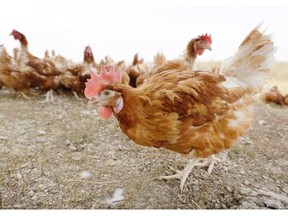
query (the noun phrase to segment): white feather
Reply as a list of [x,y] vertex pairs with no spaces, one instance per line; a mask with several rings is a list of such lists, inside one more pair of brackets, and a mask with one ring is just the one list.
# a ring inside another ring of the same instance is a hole
[[[240,87],[243,88],[248,88],[252,89],[255,94],[261,91],[265,83],[265,71],[269,70],[269,66],[275,62],[274,54],[276,50],[274,44],[271,40],[271,35],[265,34],[264,35],[264,31],[260,32],[259,29],[259,25],[255,30],[259,33],[261,33],[261,37],[248,40],[244,45],[240,46],[238,50],[235,55],[229,58],[223,62],[220,69],[220,73],[224,74],[227,79],[222,85],[228,88]],[[263,47],[262,47],[255,51],[254,47],[262,44],[264,43]],[[263,57],[262,62],[256,61]]]

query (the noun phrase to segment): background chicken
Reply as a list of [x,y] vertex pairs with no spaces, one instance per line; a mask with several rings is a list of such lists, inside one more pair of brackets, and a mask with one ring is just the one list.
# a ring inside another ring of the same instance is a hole
[[[210,50],[211,52],[212,48],[211,49],[212,40],[211,35],[205,34],[192,39],[188,42],[183,58],[184,58],[183,64],[187,63],[192,70],[194,69],[194,64],[198,55],[202,55],[206,49]],[[154,60],[153,67],[155,67],[153,68],[160,67],[165,63],[167,62],[165,55],[162,53],[158,53],[154,56]],[[136,86],[138,86],[142,84],[147,77],[151,76],[151,73],[156,73],[154,72],[158,70],[153,69],[155,70],[148,70],[144,73],[142,73],[137,77]]]
[[6,49],[2,44],[0,47],[0,85],[7,86],[5,87],[11,88],[20,93],[23,97],[28,98],[28,97],[25,93],[26,91],[26,93],[30,90],[30,86],[31,84],[27,77],[27,73],[21,73],[19,69],[13,60],[13,59],[8,53]]
[[288,105],[288,94],[287,94],[283,96],[283,98],[285,105]]
[[97,105],[97,112],[102,118],[107,119],[113,114],[117,119],[122,131],[137,144],[156,147],[163,147],[182,154],[191,160],[183,171],[178,171],[175,175],[159,177],[162,179],[168,179],[177,178],[181,179],[180,188],[183,189],[186,180],[193,167],[199,164],[201,159],[207,159],[209,166],[208,172],[212,170],[215,162],[214,155],[226,149],[230,148],[235,141],[249,129],[252,120],[250,107],[253,95],[260,92],[265,81],[262,74],[268,71],[268,67],[273,61],[274,45],[269,36],[261,33],[258,27],[251,31],[241,44],[235,55],[222,64],[221,71],[225,76],[209,72],[195,72],[182,60],[169,61],[160,67],[144,80],[143,84],[136,88],[117,83],[121,80],[121,72],[117,71],[112,67],[109,73],[103,65],[100,76],[92,72],[91,77],[86,84],[85,95],[89,100],[89,104]]
[[28,49],[28,42],[26,36],[18,31],[14,29],[11,33],[15,40],[19,40],[21,46],[20,50],[15,49],[14,52],[15,60],[18,66],[20,71],[29,83],[29,87],[43,90],[47,92],[46,97],[46,102],[54,102],[53,90],[59,89],[60,83],[59,76],[61,73],[53,62],[51,58],[49,58],[47,51],[44,58],[39,58],[30,53]]
[[149,72],[149,68],[148,64],[145,63],[143,58],[141,59],[139,59],[139,57],[138,53],[136,54],[135,54],[131,65],[128,66],[125,70],[125,71],[128,75],[130,79],[129,84],[129,85],[133,87],[137,87],[139,85],[139,81],[138,78],[145,74]]
[[202,55],[206,49],[212,51],[211,45],[212,43],[212,39],[210,34],[209,36],[206,32],[205,36],[204,33],[196,38],[191,39],[188,44],[185,51],[184,58],[190,65],[191,69],[194,69],[194,64],[197,57],[197,55]]
[[263,92],[261,96],[260,96],[263,101],[267,103],[272,103],[270,102],[283,106],[285,105],[284,98],[280,92],[277,86],[273,86],[272,88],[265,92]]
[[105,56],[105,58],[100,61],[101,66],[102,65],[105,65],[108,70],[113,66],[114,67],[122,73],[122,77],[120,82],[123,84],[127,84],[127,86],[130,82],[130,78],[126,71],[126,64],[124,60],[117,62],[115,62],[111,56]]
[[92,50],[90,46],[86,46],[83,53],[83,61],[82,63],[69,66],[67,66],[66,70],[61,74],[60,79],[61,84],[68,89],[73,91],[75,95],[77,99],[78,97],[77,93],[83,94],[85,87],[85,83],[90,76],[90,72],[92,71],[96,72],[100,70],[100,66],[95,62]]
[[20,32],[14,29],[13,29],[11,33],[9,34],[13,36],[15,40],[19,40],[20,44],[20,49],[17,49],[19,48],[14,49],[14,58],[16,63],[20,68],[20,70],[25,70],[26,65],[30,58],[31,61],[31,58],[34,59],[34,57],[29,51],[28,46],[28,42],[26,36]]

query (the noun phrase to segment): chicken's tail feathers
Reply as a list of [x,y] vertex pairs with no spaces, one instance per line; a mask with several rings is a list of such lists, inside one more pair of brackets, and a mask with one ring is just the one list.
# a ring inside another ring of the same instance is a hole
[[265,31],[259,31],[261,24],[250,32],[242,42],[234,56],[224,61],[220,69],[220,73],[224,74],[228,78],[224,85],[229,88],[236,87],[241,87],[245,89],[254,94],[260,93],[265,83],[266,78],[265,74],[269,71],[269,67],[275,62],[274,53],[276,52],[276,48],[269,34],[265,34]]

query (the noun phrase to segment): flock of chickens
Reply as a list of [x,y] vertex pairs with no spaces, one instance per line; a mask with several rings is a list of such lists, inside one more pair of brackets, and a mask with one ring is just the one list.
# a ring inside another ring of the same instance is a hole
[[175,170],[175,174],[168,176],[162,176],[158,179],[181,179],[180,188],[182,192],[186,179],[194,166],[208,166],[209,174],[218,160],[215,155],[220,152],[231,147],[240,136],[246,133],[252,122],[251,106],[254,95],[260,93],[266,80],[263,75],[269,71],[269,66],[273,63],[275,48],[270,36],[260,31],[258,26],[251,31],[240,45],[235,55],[223,62],[220,68],[204,71],[196,71],[193,66],[197,55],[201,55],[206,49],[211,50],[212,38],[206,34],[190,40],[184,54],[180,59],[167,60],[163,54],[155,54],[153,65],[149,65],[135,55],[132,64],[127,66],[124,61],[115,62],[108,56],[98,64],[94,60],[91,48],[87,46],[84,51],[84,59],[82,64],[74,64],[61,56],[49,56],[47,51],[43,59],[33,56],[28,50],[26,37],[14,29],[11,34],[15,39],[20,41],[21,49],[15,48],[13,57],[9,56],[4,47],[1,45],[0,58],[0,83],[19,92],[24,96],[30,89],[38,89],[48,91],[61,88],[84,94],[89,101],[90,106],[94,106],[101,118],[107,119],[114,115],[118,121],[122,131],[137,144],[150,147],[165,148],[181,154],[190,160],[187,166],[181,171]]
[[[113,65],[117,68],[116,69],[122,72],[122,78],[121,82],[135,87],[144,80],[144,77],[149,73],[149,65],[142,60],[138,58],[138,54],[135,54],[133,61],[131,65],[126,65],[125,61],[114,62],[112,58],[107,55],[99,64],[95,62],[92,50],[90,46],[85,47],[84,52],[83,62],[79,64],[67,59],[60,55],[56,55],[53,50],[51,57],[47,50],[43,58],[36,57],[29,52],[27,39],[25,35],[16,30],[13,30],[10,35],[20,42],[21,47],[13,49],[13,57],[9,55],[7,51],[3,45],[0,46],[0,87],[5,86],[13,89],[21,94],[24,98],[29,98],[29,95],[35,92],[30,90],[38,90],[47,92],[46,101],[53,101],[53,90],[57,90],[61,89],[66,90],[70,90],[74,93],[84,94],[85,83],[90,76],[90,71],[98,73],[100,72],[100,64],[109,67]],[[210,49],[211,37],[206,34],[191,40],[188,45],[185,57],[190,64],[193,64],[197,55],[201,55],[205,49]],[[165,56],[161,54],[155,55],[155,64],[161,64],[165,61]]]

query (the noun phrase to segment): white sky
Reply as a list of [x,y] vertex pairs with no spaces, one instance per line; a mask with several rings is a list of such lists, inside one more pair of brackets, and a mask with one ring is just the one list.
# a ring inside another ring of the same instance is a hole
[[[209,4],[202,2],[197,4],[187,0],[147,0],[142,3],[138,1],[122,0],[107,0],[103,1],[87,0],[74,0],[67,2],[63,1],[59,2],[50,0],[35,1],[31,0],[13,0],[1,5],[0,22],[0,44],[4,45],[11,54],[14,47],[19,47],[19,42],[14,40],[10,34],[13,28],[25,34],[28,40],[30,52],[39,57],[43,57],[45,50],[54,50],[58,53],[77,62],[81,62],[83,57],[83,51],[86,45],[90,45],[93,51],[95,60],[98,61],[108,54],[117,61],[123,59],[131,63],[133,55],[137,53],[147,61],[151,61],[156,53],[163,50],[164,54],[170,59],[179,57],[182,53],[190,39],[206,32],[212,35],[212,52],[208,51],[198,58],[199,61],[222,60],[232,56],[246,35],[256,26],[263,21],[262,29],[268,28],[267,32],[273,34],[273,39],[278,49],[275,55],[277,61],[288,61],[288,28],[287,24],[288,16],[288,7],[279,7],[282,5],[271,5],[263,3],[261,7],[250,3],[240,7],[236,4],[221,4],[219,0]],[[251,4],[253,7],[246,6]]]

